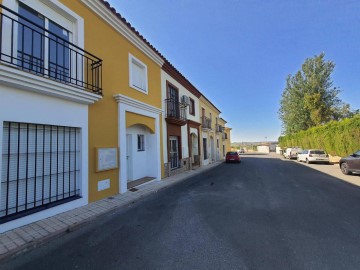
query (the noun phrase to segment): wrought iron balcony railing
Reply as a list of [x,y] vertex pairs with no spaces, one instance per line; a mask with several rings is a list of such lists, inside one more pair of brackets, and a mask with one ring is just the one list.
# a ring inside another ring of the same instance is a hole
[[223,127],[221,125],[217,124],[216,125],[216,132],[221,133],[223,132]]
[[83,90],[102,95],[102,60],[94,55],[69,42],[69,41],[44,28],[15,12],[0,4],[1,11],[0,16],[0,62],[9,66],[68,85],[74,86]]
[[212,129],[211,124],[211,119],[205,116],[202,116],[202,128],[205,129]]
[[176,124],[182,125],[186,124],[187,119],[186,108],[186,104],[184,104],[180,102],[173,99],[165,99],[165,110],[166,114],[165,116],[166,120],[172,122]]

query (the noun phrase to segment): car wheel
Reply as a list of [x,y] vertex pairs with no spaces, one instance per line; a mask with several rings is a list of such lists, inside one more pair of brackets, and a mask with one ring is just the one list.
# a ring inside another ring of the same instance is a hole
[[348,164],[345,162],[343,162],[340,166],[341,170],[343,174],[348,175],[352,173],[349,171]]
[[306,163],[309,164],[310,164],[310,162],[306,157]]

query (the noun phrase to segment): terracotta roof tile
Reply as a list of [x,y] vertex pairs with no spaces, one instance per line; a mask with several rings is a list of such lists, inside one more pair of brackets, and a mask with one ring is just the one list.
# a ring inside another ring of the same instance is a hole
[[157,54],[165,61],[164,67],[165,66],[173,71],[173,74],[169,74],[174,76],[176,74],[180,79],[179,83],[180,83],[196,96],[199,97],[199,95],[202,96],[219,111],[216,106],[203,95],[191,82],[167,60],[161,53],[134,28],[125,18],[121,16],[121,14],[117,12],[115,8],[111,6],[108,2],[104,0],[100,0],[106,7],[124,23],[127,25],[129,29],[130,29]]

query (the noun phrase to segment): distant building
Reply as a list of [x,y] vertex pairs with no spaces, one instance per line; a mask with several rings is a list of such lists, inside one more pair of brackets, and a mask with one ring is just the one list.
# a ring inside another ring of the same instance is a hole
[[257,152],[262,153],[270,153],[270,147],[267,145],[260,145],[258,146],[257,147]]

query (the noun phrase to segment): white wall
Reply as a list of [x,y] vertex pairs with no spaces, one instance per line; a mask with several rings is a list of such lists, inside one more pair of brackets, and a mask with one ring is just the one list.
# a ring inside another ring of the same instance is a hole
[[270,151],[269,146],[257,146],[257,151],[261,153],[269,153]]
[[[165,112],[165,105],[164,101],[166,98],[166,82],[169,82],[179,89],[179,98],[181,101],[181,96],[185,95],[191,97],[194,101],[195,105],[195,116],[189,114],[189,105],[187,108],[187,117],[188,119],[196,122],[200,122],[200,116],[199,99],[184,87],[168,74],[165,71],[161,70],[161,83],[162,101],[163,111]],[[188,158],[189,156],[188,142],[187,125],[181,126],[182,146],[182,158]],[[165,113],[163,114],[162,124],[163,128],[163,152],[164,162],[167,163],[168,161],[167,129],[166,128]]]
[[[156,159],[153,157],[156,156],[156,138],[155,134],[151,134],[147,128],[143,126],[138,125],[127,128],[126,134],[132,134],[132,176],[133,180],[148,176],[151,177],[157,177],[157,172],[156,167],[157,169]],[[137,135],[145,135],[145,151],[137,151]]]
[[[2,147],[3,125],[3,121],[56,125],[75,127],[81,128],[81,169],[80,173],[81,185],[81,194],[82,198],[65,204],[61,205],[0,225],[0,233],[11,229],[69,210],[84,205],[88,203],[88,106],[86,105],[48,96],[42,95],[5,86],[0,86],[0,157],[2,156]],[[0,159],[0,176],[1,174],[1,157]]]

